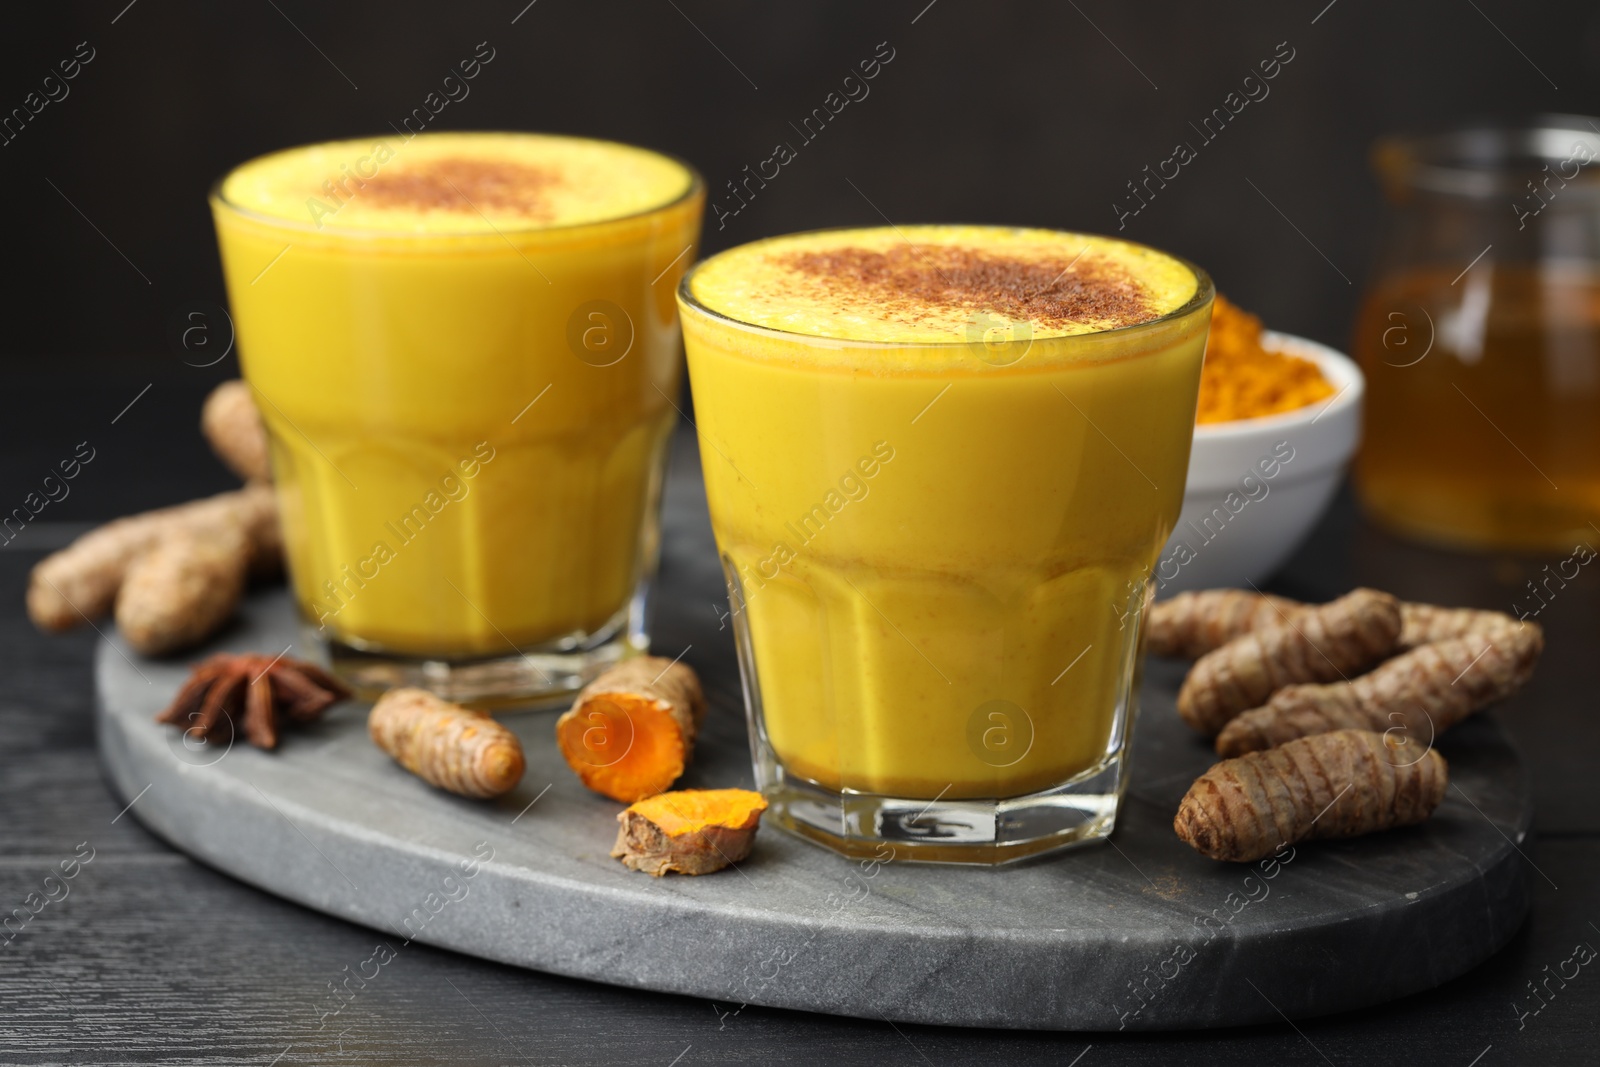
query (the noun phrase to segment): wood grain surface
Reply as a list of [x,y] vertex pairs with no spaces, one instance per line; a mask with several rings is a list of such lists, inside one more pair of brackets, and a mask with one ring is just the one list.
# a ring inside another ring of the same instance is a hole
[[[629,991],[488,964],[418,945],[409,946],[336,1016],[323,1015],[327,985],[371,955],[375,935],[258,892],[174,853],[122,814],[101,780],[91,730],[91,631],[53,639],[34,634],[19,610],[28,567],[39,557],[20,541],[0,553],[0,655],[0,911],[16,907],[85,841],[95,850],[60,901],[49,903],[0,952],[0,1062],[11,1064],[629,1064],[678,1065],[777,1062],[851,1064],[1239,1064],[1386,1063],[1475,1065],[1594,1063],[1594,1020],[1600,1013],[1600,973],[1590,966],[1537,1002],[1527,988],[1560,968],[1578,943],[1600,944],[1600,815],[1592,798],[1600,725],[1592,711],[1600,670],[1592,649],[1600,635],[1600,590],[1576,584],[1539,617],[1550,637],[1546,658],[1531,687],[1496,712],[1534,769],[1536,832],[1522,847],[1532,862],[1533,916],[1507,948],[1477,970],[1438,989],[1379,1009],[1330,1018],[1199,1035],[1088,1036],[989,1032],[830,1018]],[[1400,544],[1369,528],[1344,499],[1273,587],[1288,594],[1319,599],[1360,581],[1409,597],[1505,609],[1545,560],[1490,559],[1435,553]],[[669,495],[664,574],[705,567],[703,514],[692,438],[679,437]],[[681,647],[675,634],[658,631],[659,647]]]

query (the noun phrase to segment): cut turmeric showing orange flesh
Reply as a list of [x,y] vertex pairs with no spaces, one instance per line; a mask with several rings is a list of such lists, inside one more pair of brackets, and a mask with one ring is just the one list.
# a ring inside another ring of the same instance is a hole
[[556,723],[556,738],[563,757],[589,789],[628,804],[666,791],[682,775],[692,756],[694,740],[706,708],[697,675],[684,663],[648,656],[631,659],[606,672],[581,691],[576,702]]
[[629,868],[659,877],[668,872],[696,875],[714,872],[748,857],[767,802],[759,793],[741,789],[712,790],[686,790],[660,794],[636,803],[617,815],[620,827],[612,853]]

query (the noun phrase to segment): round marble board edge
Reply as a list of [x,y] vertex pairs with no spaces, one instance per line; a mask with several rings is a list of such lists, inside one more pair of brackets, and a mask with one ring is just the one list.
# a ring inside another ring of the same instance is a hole
[[[179,849],[252,885],[403,942],[410,939],[501,962],[590,980],[711,999],[728,1012],[749,1004],[917,1023],[1094,1031],[1232,1026],[1346,1011],[1434,987],[1482,962],[1508,940],[1528,912],[1525,861],[1516,848],[1532,822],[1527,783],[1517,758],[1490,717],[1473,719],[1440,741],[1453,781],[1445,802],[1426,825],[1357,840],[1300,845],[1276,864],[1228,865],[1201,858],[1175,837],[1170,825],[1179,797],[1215,757],[1177,719],[1172,704],[1182,665],[1150,661],[1135,732],[1132,783],[1113,842],[995,869],[851,861],[769,827],[746,862],[711,877],[650,879],[609,858],[619,805],[582,788],[553,747],[551,712],[503,716],[525,743],[529,770],[514,793],[488,804],[441,793],[403,771],[366,738],[364,705],[343,703],[312,727],[288,731],[278,749],[188,750],[178,729],[153,722],[197,658],[217,649],[276,653],[299,641],[298,625],[284,591],[252,595],[236,627],[187,662],[142,660],[114,637],[100,643],[96,667],[99,743],[108,777],[139,820]],[[731,643],[707,615],[689,660],[703,676],[712,706],[685,787],[751,785],[751,770]]]

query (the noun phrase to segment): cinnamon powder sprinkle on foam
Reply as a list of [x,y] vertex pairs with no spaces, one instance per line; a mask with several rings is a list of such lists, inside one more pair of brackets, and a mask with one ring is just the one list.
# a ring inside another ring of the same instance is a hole
[[786,254],[778,262],[812,280],[823,292],[840,301],[854,293],[868,297],[887,317],[914,324],[924,319],[917,312],[930,307],[968,309],[1054,329],[1070,324],[1092,325],[1101,330],[1133,325],[1159,317],[1144,287],[1122,268],[1086,257],[1080,259],[1008,257],[963,247],[905,245],[882,251],[853,247]]
[[487,211],[518,214],[536,222],[548,222],[554,217],[545,193],[562,181],[561,174],[551,169],[508,161],[452,157],[426,161],[396,172],[381,172],[360,187],[357,195],[376,205],[422,210]]

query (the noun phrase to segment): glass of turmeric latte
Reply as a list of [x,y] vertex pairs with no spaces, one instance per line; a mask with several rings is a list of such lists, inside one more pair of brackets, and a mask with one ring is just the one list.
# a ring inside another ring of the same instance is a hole
[[688,274],[678,290],[709,506],[744,676],[758,781],[782,826],[849,854],[994,864],[1110,834],[1123,788],[1151,569],[1180,512],[1213,291],[1205,273],[1175,257],[1108,237],[970,225],[834,230],[768,239],[713,256]]
[[659,497],[681,366],[674,288],[695,255],[704,185],[689,166],[646,150],[594,140],[518,133],[442,133],[312,145],[257,158],[223,177],[211,197],[242,366],[268,429],[293,590],[304,620],[323,639],[336,668],[366,691],[397,684],[421,684],[447,697],[487,703],[536,701],[572,691],[608,664],[647,647],[645,600],[657,558]]

